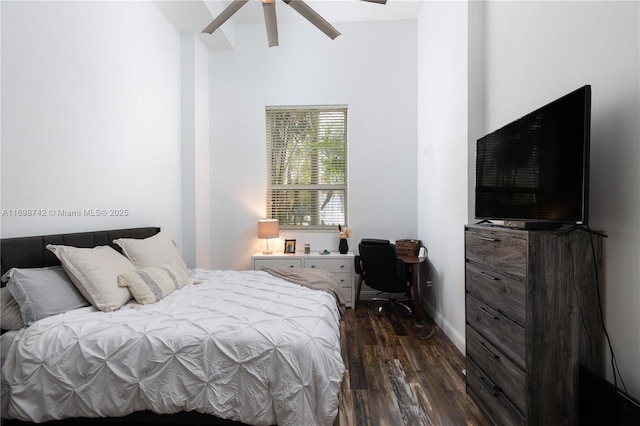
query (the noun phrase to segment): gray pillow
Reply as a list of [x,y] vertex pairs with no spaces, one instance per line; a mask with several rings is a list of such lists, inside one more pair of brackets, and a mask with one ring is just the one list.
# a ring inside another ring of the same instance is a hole
[[24,328],[24,324],[19,307],[17,303],[9,291],[7,287],[2,287],[0,290],[0,328],[3,330],[17,330]]
[[9,278],[7,287],[19,306],[23,321],[28,326],[41,319],[66,312],[70,310],[91,305],[78,291],[61,266],[55,267],[26,269],[13,268],[5,275]]

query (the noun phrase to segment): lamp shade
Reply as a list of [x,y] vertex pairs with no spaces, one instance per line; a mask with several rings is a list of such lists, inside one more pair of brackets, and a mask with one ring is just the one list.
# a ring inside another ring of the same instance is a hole
[[258,221],[258,238],[264,239],[268,239],[275,238],[279,237],[279,223],[277,219],[263,219]]

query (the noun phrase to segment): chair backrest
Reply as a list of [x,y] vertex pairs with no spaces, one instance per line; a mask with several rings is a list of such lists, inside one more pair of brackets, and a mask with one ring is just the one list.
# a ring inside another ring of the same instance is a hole
[[387,240],[373,239],[362,239],[359,245],[359,256],[362,267],[362,280],[370,287],[381,292],[400,293],[405,292],[407,288],[407,280],[405,275],[403,261],[398,258],[396,247]]

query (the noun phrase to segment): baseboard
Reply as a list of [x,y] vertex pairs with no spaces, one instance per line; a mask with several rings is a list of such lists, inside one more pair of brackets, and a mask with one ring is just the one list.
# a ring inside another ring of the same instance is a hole
[[464,355],[466,354],[465,345],[465,338],[436,310],[434,306],[427,302],[426,300],[422,299],[421,301],[421,305],[426,311],[434,320],[438,326],[453,343],[460,352]]

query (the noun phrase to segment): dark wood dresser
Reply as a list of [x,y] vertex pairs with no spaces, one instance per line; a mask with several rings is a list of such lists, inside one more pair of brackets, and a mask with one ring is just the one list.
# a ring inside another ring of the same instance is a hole
[[597,372],[602,372],[603,329],[600,318],[596,274],[602,274],[603,237],[579,230],[560,236],[550,231],[530,231],[474,225],[465,227],[467,392],[473,396],[490,419],[497,425],[577,425],[578,389],[578,366],[585,365]]

